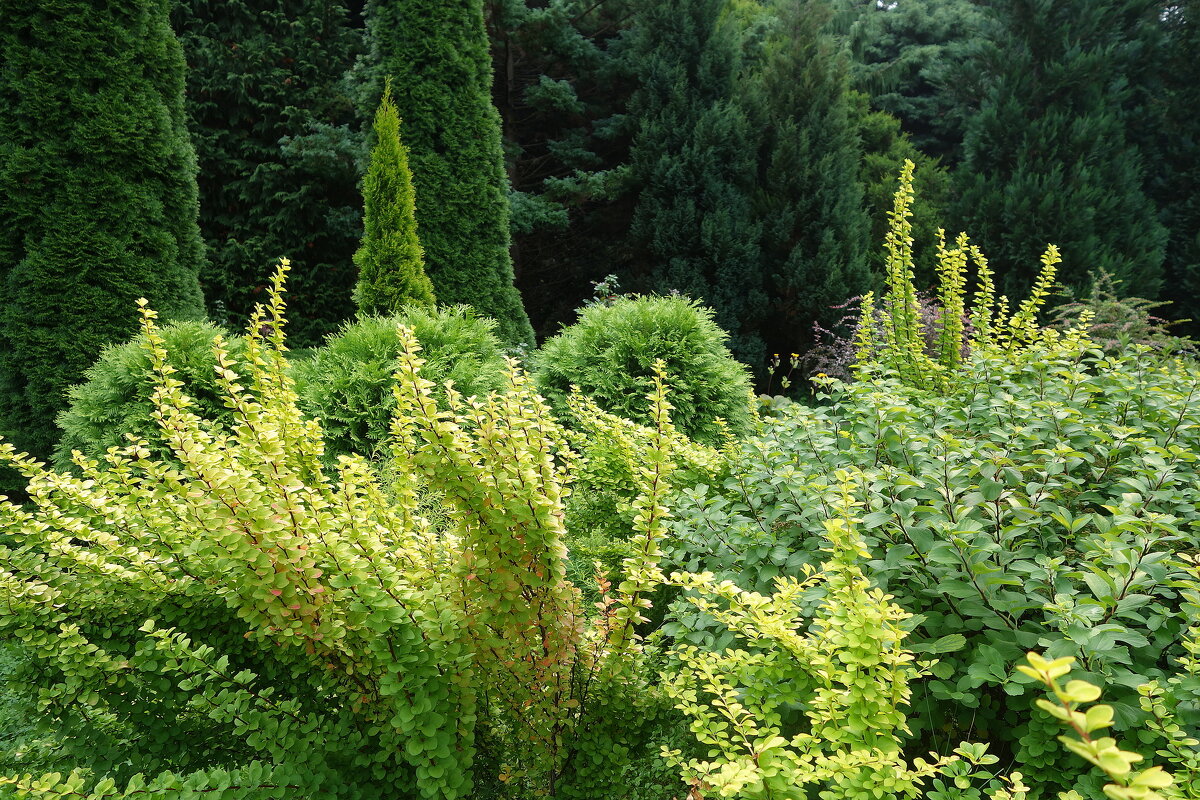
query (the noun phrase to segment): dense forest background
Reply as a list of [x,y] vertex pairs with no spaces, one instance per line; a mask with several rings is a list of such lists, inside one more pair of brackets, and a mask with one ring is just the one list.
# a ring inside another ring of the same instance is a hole
[[[0,34],[8,69],[0,81],[0,277],[4,282],[0,367],[0,431],[37,455],[52,447],[65,392],[105,347],[134,333],[131,299],[146,294],[165,314],[243,327],[278,257],[291,258],[290,331],[294,346],[313,347],[355,315],[356,252],[363,237],[362,184],[374,138],[371,126],[386,80],[393,81],[411,169],[424,263],[439,303],[468,303],[497,320],[505,342],[526,349],[571,323],[598,283],[627,292],[682,293],[712,308],[735,353],[764,382],[775,354],[804,354],[842,314],[837,305],[880,284],[887,209],[904,159],[917,163],[917,284],[931,285],[937,226],[968,231],[990,259],[1003,293],[1022,297],[1048,241],[1061,247],[1060,289],[1078,296],[1104,271],[1126,295],[1171,301],[1168,317],[1197,317],[1198,236],[1195,5],[1144,0],[433,0],[161,0],[112,11],[105,2],[74,0],[59,10],[5,15]],[[162,135],[147,180],[120,174],[138,137],[112,135],[103,108],[137,112]],[[84,182],[92,199],[81,205],[61,180],[90,170],[121,179]],[[110,53],[120,37],[132,37],[156,66]],[[103,242],[82,237],[98,217],[126,227]],[[123,263],[117,252],[136,239],[142,262]],[[199,229],[188,228],[193,196],[199,200]],[[194,150],[198,188],[188,184]],[[163,102],[141,103],[146,89]]]
[[[1198,228],[1193,204],[1197,121],[1189,111],[1195,83],[1189,3],[929,0],[738,0],[500,1],[483,7],[491,44],[492,100],[501,117],[515,278],[539,340],[571,321],[594,283],[613,273],[626,291],[684,292],[714,307],[742,357],[761,371],[770,353],[806,350],[813,322],[835,318],[828,307],[870,287],[878,277],[884,218],[903,158],[918,161],[918,233],[931,244],[937,223],[973,234],[1003,275],[1003,288],[1015,296],[1028,287],[1043,245],[1055,239],[1064,251],[1063,285],[1080,293],[1101,268],[1124,282],[1124,292],[1172,300],[1174,317],[1195,316],[1192,286]],[[350,314],[351,256],[360,235],[358,181],[364,169],[366,131],[378,100],[380,51],[368,28],[390,3],[184,1],[171,17],[187,56],[189,127],[200,159],[202,229],[211,254],[204,282],[209,310],[238,322],[263,286],[272,259],[285,254],[297,261],[294,335],[313,344]]]

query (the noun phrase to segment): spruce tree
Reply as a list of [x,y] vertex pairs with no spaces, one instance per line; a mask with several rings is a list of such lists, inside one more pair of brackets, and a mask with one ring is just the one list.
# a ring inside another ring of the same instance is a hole
[[871,96],[872,107],[897,116],[919,150],[952,166],[959,161],[966,122],[972,109],[976,85],[968,63],[984,23],[984,12],[973,0],[907,0],[883,3],[854,0],[838,0],[848,22],[848,41],[855,56],[851,71],[854,85]]
[[739,65],[739,25],[721,25],[726,0],[660,0],[644,4],[635,22],[634,42],[629,57],[637,70],[639,85],[629,108],[638,125],[629,158],[638,196],[632,224],[633,241],[640,247],[637,269],[651,288],[661,293],[679,291],[714,309],[716,323],[731,334],[730,349],[743,361],[761,369],[767,358],[761,329],[768,302],[764,289],[759,246],[760,227],[751,201],[752,183],[756,170],[756,147],[750,122],[734,97],[734,78]]
[[491,101],[492,70],[481,0],[370,0],[366,7],[369,47],[368,65],[376,99],[382,94],[384,79],[390,77],[399,114],[405,122],[406,139],[418,203],[417,217],[428,273],[438,297],[443,303],[472,305],[479,313],[498,319],[500,336],[511,344],[533,344],[533,332],[514,283],[510,246],[508,183],[504,169],[499,116]]
[[66,393],[107,344],[129,338],[137,328],[136,299],[144,295],[165,317],[198,318],[204,313],[197,273],[205,257],[197,223],[196,161],[186,130],[184,103],[184,58],[168,21],[169,0],[61,0],[53,4],[10,5],[0,16],[0,209],[0,423],[5,437],[37,456],[48,456],[58,436],[54,417],[66,406]]
[[1140,150],[1130,142],[1128,124],[1137,95],[1128,78],[1143,55],[1145,39],[1157,25],[1161,4],[1148,0],[1004,0],[993,5],[994,27],[980,65],[991,85],[967,132],[963,163],[956,175],[960,226],[979,242],[1000,276],[999,288],[1011,297],[1024,296],[1040,267],[1039,256],[1049,242],[1061,249],[1060,282],[1081,292],[1089,282],[1089,273],[1105,270],[1123,283],[1124,291],[1153,298],[1161,288],[1165,233],[1145,192]]
[[632,255],[628,234],[633,200],[627,174],[630,120],[627,103],[635,85],[631,77],[635,67],[621,54],[638,0],[554,0],[509,0],[492,6],[490,20],[495,83],[493,95],[502,118],[506,164],[512,187],[510,197],[514,268],[526,308],[539,337],[553,335],[561,325],[573,323],[577,309],[593,296],[592,285],[612,273],[625,273]]
[[867,254],[871,229],[858,172],[862,156],[857,120],[851,114],[847,59],[824,27],[831,11],[824,0],[780,3],[774,34],[766,43],[761,68],[749,77],[737,94],[758,131],[759,149],[753,206],[762,227],[762,269],[770,301],[767,324],[769,346],[774,353],[802,352],[811,344],[813,321],[829,322],[832,305],[871,288]]
[[364,183],[364,237],[354,260],[360,271],[354,297],[362,315],[392,315],[409,303],[433,305],[435,300],[431,283],[423,269],[423,252],[417,233],[412,176],[408,166],[406,150],[400,139],[400,119],[388,85],[375,117],[374,128],[375,141]]
[[289,286],[289,337],[295,345],[315,345],[354,312],[351,294],[356,279],[352,257],[362,232],[358,187],[361,140],[354,101],[341,83],[362,48],[361,32],[351,29],[346,0],[177,0],[172,18],[187,59],[187,109],[200,167],[200,226],[210,252],[210,263],[200,276],[211,316],[240,330],[266,286],[274,265],[282,255],[293,262]]

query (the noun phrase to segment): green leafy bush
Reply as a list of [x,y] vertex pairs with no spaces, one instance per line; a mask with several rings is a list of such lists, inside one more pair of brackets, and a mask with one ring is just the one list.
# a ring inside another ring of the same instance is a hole
[[[832,517],[824,522],[823,564],[802,577],[777,577],[771,595],[743,590],[731,581],[716,581],[711,573],[673,577],[695,593],[688,600],[693,609],[712,616],[736,638],[737,646],[712,651],[681,643],[673,651],[680,665],[667,679],[667,690],[692,720],[690,729],[710,749],[708,760],[686,759],[670,751],[664,755],[679,766],[696,794],[712,789],[717,796],[747,800],[802,800],[808,796],[807,783],[825,787],[823,798],[915,797],[924,783],[966,755],[983,764],[983,749],[961,745],[954,755],[908,763],[901,750],[908,733],[906,714],[911,693],[910,682],[922,674],[903,644],[907,614],[865,577],[860,564],[867,553],[856,529],[851,472],[839,471],[840,486],[829,486]],[[815,611],[806,614],[804,593],[819,586],[824,591]],[[964,775],[960,789],[972,786]]]
[[[77,767],[69,774],[0,779],[20,796],[101,798],[466,797],[473,789],[477,729],[493,744],[490,785],[509,787],[512,796],[592,797],[636,758],[638,724],[622,728],[641,707],[654,720],[665,707],[646,684],[638,624],[646,591],[657,581],[670,459],[664,455],[641,466],[637,523],[642,543],[600,611],[585,615],[577,589],[566,581],[562,503],[572,478],[563,432],[524,374],[509,366],[502,392],[440,410],[410,330],[400,329],[392,425],[396,482],[388,495],[362,457],[339,458],[335,478],[327,473],[320,425],[301,414],[284,355],[279,275],[268,315],[254,318],[240,370],[218,340],[216,374],[234,417],[227,429],[212,429],[193,414],[148,311],[144,339],[157,379],[153,405],[175,463],[164,463],[138,442],[113,453],[106,468],[84,458],[82,478],[49,472],[3,443],[0,458],[25,474],[33,506],[0,502],[0,522],[13,544],[0,546],[0,635],[19,643],[33,661],[43,717],[58,727],[62,760]],[[436,529],[418,511],[417,497],[426,490],[440,500],[446,526]],[[651,403],[660,440],[671,434],[661,379]],[[666,800],[669,789],[643,795]]]
[[347,325],[304,361],[298,362],[293,370],[302,409],[321,421],[328,453],[332,456],[356,453],[370,457],[380,455],[389,435],[389,424],[396,404],[391,390],[402,349],[401,324],[411,329],[423,349],[422,377],[435,383],[440,404],[445,407],[446,395],[442,385],[449,381],[463,396],[484,395],[500,388],[504,384],[505,363],[493,321],[477,316],[467,305],[438,309],[411,307],[396,316],[364,319]]
[[536,385],[562,419],[568,419],[567,399],[574,385],[606,411],[643,424],[650,420],[646,397],[653,384],[653,366],[657,359],[665,362],[667,383],[673,387],[673,425],[687,437],[707,445],[723,440],[726,430],[745,431],[750,421],[749,400],[750,384],[746,367],[734,360],[726,346],[728,335],[713,322],[712,313],[695,302],[679,296],[619,297],[609,304],[591,305],[583,310],[578,321],[544,344],[536,360]]
[[[277,292],[268,313],[253,320],[240,374],[220,339],[215,346],[217,380],[234,415],[231,426],[215,430],[194,415],[149,312],[145,312],[145,344],[157,378],[153,405],[175,463],[164,463],[138,442],[111,454],[107,468],[81,458],[82,478],[47,471],[5,443],[0,458],[26,475],[32,507],[0,502],[0,521],[14,539],[0,548],[0,632],[29,653],[43,718],[55,722],[67,774],[0,778],[19,796],[45,798],[286,798],[467,797],[476,782],[497,796],[584,798],[615,796],[665,800],[676,793],[671,784],[645,785],[644,776],[666,774],[643,757],[651,734],[681,755],[670,709],[649,679],[656,653],[637,636],[651,592],[665,580],[659,565],[668,531],[672,428],[659,364],[650,394],[649,445],[635,468],[633,547],[616,582],[601,576],[598,610],[587,613],[566,573],[563,506],[575,461],[558,424],[528,378],[510,366],[503,392],[440,410],[411,332],[401,328],[391,429],[397,481],[388,495],[362,457],[341,457],[335,478],[326,473],[320,425],[301,414],[285,357]],[[428,489],[444,504],[441,529],[420,514],[417,497]]]
[[[863,469],[863,535],[871,551],[870,577],[914,613],[912,649],[941,659],[913,702],[925,712],[912,723],[926,746],[946,735],[986,739],[1012,751],[1023,774],[1048,785],[1069,788],[1054,728],[1030,717],[1027,687],[1008,667],[1031,648],[1078,659],[1088,679],[1109,685],[1119,731],[1141,717],[1136,686],[1164,677],[1170,659],[1181,656],[1181,633],[1190,622],[1174,588],[1184,573],[1174,553],[1200,547],[1200,483],[1196,479],[1200,434],[1200,371],[1181,362],[1103,357],[1086,339],[1064,338],[1017,350],[974,353],[960,368],[954,390],[946,394],[912,386],[890,373],[868,376],[853,384],[829,383],[827,401],[815,409],[793,404],[744,443],[720,482],[684,489],[674,503],[677,561],[691,569],[707,569],[752,591],[765,591],[779,575],[799,575],[816,561],[829,503],[823,483],[837,469]],[[691,612],[680,617],[676,634],[693,643],[726,644]]]
[[[1196,797],[1200,784],[1200,741],[1187,736],[1161,702],[1142,705],[1152,715],[1146,729],[1152,734],[1160,733],[1169,725],[1170,733],[1164,737],[1167,747],[1155,752],[1183,769],[1176,776],[1155,765],[1135,771],[1132,766],[1145,760],[1145,756],[1137,751],[1121,750],[1114,737],[1092,735],[1114,725],[1114,708],[1108,704],[1086,705],[1101,698],[1101,688],[1087,681],[1075,678],[1062,685],[1056,679],[1070,675],[1075,658],[1067,656],[1048,661],[1033,651],[1027,655],[1028,665],[1018,665],[1018,671],[1049,688],[1054,700],[1038,698],[1035,705],[1074,731],[1075,736],[1058,736],[1067,749],[1096,766],[1114,782],[1103,786],[1103,793],[1112,800],[1163,800],[1168,797]],[[1195,659],[1184,659],[1184,666],[1191,678],[1197,674]],[[1156,683],[1138,688],[1145,695],[1155,698]],[[1194,649],[1197,643],[1193,634],[1188,642]],[[1177,675],[1172,681],[1182,683],[1183,677]]]
[[[161,431],[153,415],[156,378],[151,357],[146,347],[145,335],[141,334],[129,342],[109,347],[85,374],[86,381],[70,390],[68,407],[57,419],[63,435],[54,455],[55,462],[61,469],[70,466],[72,450],[78,450],[88,457],[99,458],[111,447],[122,447],[129,444],[129,435],[146,440],[157,455],[164,456],[171,452],[162,440]],[[214,325],[200,322],[176,322],[163,327],[159,334],[166,344],[174,378],[181,381],[193,403],[192,412],[207,421],[229,422],[232,412],[224,403],[215,370],[217,362],[213,350],[214,340],[224,332]],[[241,358],[243,341],[236,337],[225,344],[232,356]]]

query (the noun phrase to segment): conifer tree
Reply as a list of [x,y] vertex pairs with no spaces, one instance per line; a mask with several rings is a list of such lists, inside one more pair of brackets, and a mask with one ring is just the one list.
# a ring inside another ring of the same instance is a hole
[[400,135],[400,119],[388,84],[375,118],[374,127],[375,141],[364,183],[364,238],[354,258],[360,272],[354,295],[361,314],[382,315],[397,313],[407,302],[433,306],[435,300],[432,285],[423,268],[423,251],[418,237],[412,176]]
[[129,338],[137,328],[136,299],[144,295],[168,317],[197,318],[204,314],[197,274],[205,256],[197,224],[196,161],[186,128],[184,105],[184,58],[168,22],[169,0],[128,0],[119,4],[97,0],[62,0],[53,4],[9,4],[0,15],[0,231],[0,426],[4,435],[37,456],[47,456],[59,436],[53,419],[66,405],[65,392],[96,359],[104,345]]
[[502,119],[507,170],[512,186],[510,197],[514,268],[526,309],[539,336],[552,335],[575,320],[577,309],[592,297],[592,286],[613,273],[625,274],[631,253],[628,234],[633,203],[627,173],[630,121],[628,101],[636,86],[631,77],[636,68],[622,53],[635,8],[644,0],[555,0],[508,0],[492,5],[489,19],[495,78],[494,97]]
[[294,345],[315,345],[354,312],[351,294],[355,279],[352,257],[361,235],[358,159],[362,151],[355,104],[341,82],[362,48],[361,33],[351,28],[346,0],[176,0],[172,19],[187,58],[187,110],[200,167],[200,226],[210,252],[210,263],[200,276],[211,316],[235,329],[243,328],[279,257],[288,256],[294,268],[289,286],[290,336]]
[[[838,0],[849,22],[847,38],[855,57],[851,70],[855,87],[870,94],[872,107],[898,117],[918,149],[929,156],[938,157],[947,165],[956,165],[960,157],[964,131],[973,103],[976,87],[971,70],[965,68],[984,22],[982,8],[971,0],[911,0],[883,3],[861,0]],[[922,172],[918,164],[918,181]]]
[[[1174,302],[1166,310],[1166,316],[1187,318],[1191,321],[1189,333],[1193,335],[1200,329],[1200,116],[1195,113],[1200,104],[1200,61],[1196,57],[1200,43],[1200,4],[1193,0],[1178,0],[1164,16],[1165,47],[1159,50],[1166,62],[1159,71],[1164,85],[1153,106],[1157,112],[1149,128],[1152,133],[1154,162],[1151,166],[1149,192],[1159,206],[1161,218],[1169,233],[1164,269],[1165,277],[1163,297]],[[1119,287],[1122,293],[1128,293],[1128,287]]]
[[759,133],[758,171],[755,182],[754,206],[762,227],[762,269],[769,297],[768,342],[773,353],[802,352],[810,344],[813,321],[829,321],[832,305],[871,288],[867,254],[871,229],[858,172],[862,154],[856,119],[851,116],[847,62],[839,46],[823,28],[831,12],[825,0],[779,3],[776,30],[766,47],[761,69],[738,93]]
[[662,0],[643,4],[634,23],[636,33],[629,57],[638,72],[639,87],[629,106],[637,125],[630,156],[631,169],[638,193],[631,231],[640,249],[637,270],[655,291],[683,293],[714,309],[716,323],[731,334],[730,349],[742,360],[759,368],[766,360],[761,325],[768,301],[764,290],[759,245],[761,230],[751,203],[751,184],[756,171],[756,148],[752,127],[742,107],[734,101],[734,76],[738,67],[738,25],[721,25],[726,0]]
[[936,285],[937,233],[943,223],[950,183],[949,173],[934,159],[922,153],[902,130],[900,119],[886,112],[871,110],[869,96],[854,91],[850,95],[851,116],[862,143],[863,155],[859,171],[871,227],[868,261],[873,277],[886,274],[886,238],[900,175],[906,160],[915,163],[911,225],[914,242],[914,272],[917,289],[928,289]]
[[1059,244],[1063,256],[1058,276],[1063,284],[1081,290],[1089,283],[1089,273],[1105,271],[1123,283],[1124,291],[1153,298],[1161,288],[1165,232],[1145,191],[1141,155],[1130,139],[1128,125],[1135,94],[1128,78],[1144,50],[1145,37],[1157,26],[1162,4],[1147,0],[1004,0],[991,6],[995,26],[982,55],[982,70],[991,84],[978,114],[972,119],[964,147],[964,161],[957,174],[960,228],[971,232],[998,271],[1000,290],[1012,297],[1025,295],[1040,267],[1039,256],[1049,242]]
[[508,184],[503,162],[499,116],[490,99],[492,71],[481,0],[370,0],[366,6],[370,73],[376,99],[382,93],[384,79],[390,76],[399,113],[405,122],[405,134],[418,204],[416,216],[429,277],[440,302],[470,304],[481,314],[498,319],[500,336],[511,344],[533,343],[533,332],[514,281],[510,247]]

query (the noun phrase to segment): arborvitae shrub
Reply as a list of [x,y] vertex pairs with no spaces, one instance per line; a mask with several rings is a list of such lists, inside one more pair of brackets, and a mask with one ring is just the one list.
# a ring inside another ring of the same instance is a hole
[[498,335],[508,344],[533,343],[533,332],[514,281],[510,247],[508,184],[501,145],[501,121],[491,99],[492,76],[483,0],[371,0],[364,5],[369,53],[370,111],[390,76],[396,105],[404,122],[404,133],[417,199],[416,214],[427,271],[437,297],[444,303],[465,303],[498,321]]
[[400,119],[388,85],[374,121],[375,142],[364,184],[364,237],[354,260],[360,272],[355,292],[355,300],[362,314],[385,314],[398,312],[406,303],[435,304],[432,285],[424,270],[423,253],[417,229],[414,192],[406,149],[401,141]]
[[486,394],[503,386],[505,365],[501,345],[495,334],[496,322],[479,316],[466,306],[437,309],[411,307],[396,316],[369,318],[349,324],[314,353],[312,357],[295,365],[294,373],[302,409],[320,420],[326,437],[326,451],[331,455],[357,453],[368,456],[375,454],[388,437],[389,423],[396,403],[392,395],[393,378],[402,349],[398,325],[409,326],[420,343],[425,361],[421,375],[434,383],[440,404],[445,402],[444,382],[451,381],[455,391],[467,396]]
[[165,316],[177,319],[200,319],[204,309],[197,274],[205,256],[197,222],[196,159],[184,122],[184,56],[169,25],[167,0],[131,0],[117,4],[95,0],[66,0],[54,3],[0,3],[0,235],[0,428],[17,446],[45,458],[59,437],[53,420],[66,407],[65,394],[105,347],[135,334],[134,300],[147,296]]
[[697,441],[711,443],[721,440],[723,428],[715,420],[724,419],[733,431],[741,430],[750,419],[747,400],[750,384],[746,367],[733,358],[726,345],[728,334],[715,324],[711,311],[682,296],[642,296],[617,299],[612,305],[596,305],[585,308],[578,322],[545,343],[537,359],[536,378],[538,387],[560,415],[567,415],[567,398],[574,385],[605,410],[637,422],[649,423],[646,395],[653,385],[654,362],[665,361],[667,382],[674,388],[672,420],[680,432]]
[[[53,457],[57,465],[63,468],[69,464],[72,450],[78,450],[90,457],[99,458],[110,447],[130,444],[127,434],[147,440],[161,456],[169,452],[163,445],[155,446],[161,439],[161,430],[152,415],[154,408],[152,398],[156,384],[151,357],[143,333],[129,342],[109,347],[85,374],[85,382],[69,390],[70,405],[57,419],[63,435]],[[216,381],[216,359],[212,349],[215,338],[225,332],[210,323],[181,322],[162,327],[160,334],[166,343],[169,364],[177,371],[173,374],[196,404],[190,409],[203,420],[227,422],[231,413],[222,400],[223,394]],[[233,357],[241,358],[243,342],[238,338],[225,342]]]

